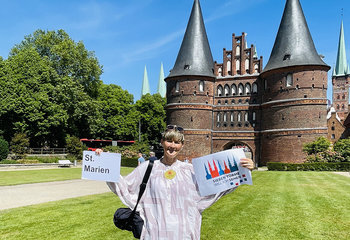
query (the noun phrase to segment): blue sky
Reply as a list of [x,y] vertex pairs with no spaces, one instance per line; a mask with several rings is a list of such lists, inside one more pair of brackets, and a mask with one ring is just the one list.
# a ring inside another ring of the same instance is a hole
[[[94,52],[103,68],[104,72],[101,77],[104,83],[119,85],[133,95],[136,101],[140,98],[144,68],[146,64],[152,94],[156,92],[161,62],[163,62],[166,77],[174,64],[180,47],[192,6],[193,0],[73,0],[14,0],[10,1],[0,0],[1,5],[0,12],[0,56],[6,59],[11,48],[22,41],[26,35],[32,34],[36,29],[51,30],[64,29],[74,41],[83,41],[87,49]],[[208,37],[214,60],[222,63],[222,48],[231,49],[231,40],[232,32],[240,36],[243,31],[247,33],[248,45],[253,44],[257,47],[258,56],[263,56],[264,67],[269,58],[284,9],[285,0],[200,0]],[[350,58],[350,0],[300,0],[318,53],[325,56],[324,61],[333,68],[336,58],[341,19],[344,21],[345,38],[348,61]],[[331,99],[331,69],[328,74],[328,98]]]

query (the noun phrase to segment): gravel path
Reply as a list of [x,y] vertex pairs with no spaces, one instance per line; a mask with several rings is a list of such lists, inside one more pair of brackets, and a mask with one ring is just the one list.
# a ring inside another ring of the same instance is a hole
[[110,191],[108,187],[105,182],[101,181],[83,180],[69,180],[67,181],[62,181],[43,183],[25,184],[21,185],[9,186],[0,186],[0,211],[6,209],[14,208],[53,201],[61,200],[69,198],[73,198],[88,195],[103,193]]

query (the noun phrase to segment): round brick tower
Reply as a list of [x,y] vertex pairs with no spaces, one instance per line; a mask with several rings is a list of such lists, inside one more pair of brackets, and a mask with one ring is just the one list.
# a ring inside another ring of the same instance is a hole
[[167,84],[167,105],[166,109],[167,115],[167,124],[179,125],[185,129],[185,145],[178,157],[182,161],[186,156],[190,160],[195,157],[210,154],[212,150],[212,130],[213,100],[215,76],[214,73],[214,64],[204,24],[199,1],[195,0],[185,34],[174,66],[169,75],[165,80]]
[[262,98],[262,117],[261,142],[262,146],[261,155],[261,162],[263,166],[268,162],[292,162],[296,163],[304,161],[306,156],[302,151],[303,144],[313,141],[320,136],[327,136],[327,73],[330,67],[323,62],[316,50],[303,13],[299,0],[287,0],[283,15],[275,42],[269,61],[260,76],[264,86],[264,92]]

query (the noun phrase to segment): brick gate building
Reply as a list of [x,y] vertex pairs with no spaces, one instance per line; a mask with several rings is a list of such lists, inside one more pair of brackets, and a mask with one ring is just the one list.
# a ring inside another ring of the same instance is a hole
[[178,159],[192,158],[236,147],[242,147],[249,153],[256,164],[264,165],[268,162],[303,162],[305,157],[302,151],[302,145],[320,136],[327,136],[327,73],[331,67],[326,65],[317,53],[304,16],[299,0],[287,0],[285,8],[270,59],[263,70],[263,57],[257,57],[255,45],[248,47],[246,42],[245,33],[239,36],[232,34],[232,50],[223,49],[223,58],[222,63],[214,62],[208,41],[199,2],[195,0],[183,41],[174,66],[166,80],[167,84],[167,123],[179,125],[185,128],[185,146]]

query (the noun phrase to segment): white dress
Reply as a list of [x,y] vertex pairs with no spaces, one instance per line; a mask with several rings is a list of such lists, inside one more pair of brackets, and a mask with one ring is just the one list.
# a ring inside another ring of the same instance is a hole
[[[177,161],[170,166],[165,165],[160,161],[155,161],[153,167],[146,189],[140,201],[137,209],[144,221],[141,239],[158,240],[171,240],[200,239],[201,221],[202,218],[201,213],[215,202],[222,196],[234,190],[233,189],[214,195],[203,197],[200,196],[196,182],[192,165],[181,161]],[[138,196],[139,188],[148,165],[148,161],[138,167],[126,177],[120,177],[120,181],[117,183],[108,182],[107,184],[114,193],[118,195],[122,202],[132,210],[135,206]],[[171,180],[164,178],[164,173],[170,169],[176,171],[176,176]]]

